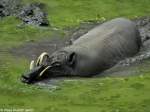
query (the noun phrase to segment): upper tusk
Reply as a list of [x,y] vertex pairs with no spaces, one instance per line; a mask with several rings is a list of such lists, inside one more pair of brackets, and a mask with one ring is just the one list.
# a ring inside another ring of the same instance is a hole
[[32,70],[35,66],[34,60],[32,60],[30,64],[30,68],[28,69]]
[[49,54],[47,52],[43,52],[38,58],[36,63],[36,67],[37,66],[41,65],[45,56],[49,57]]
[[47,70],[51,67],[49,66],[48,66],[39,74],[40,78],[46,71]]

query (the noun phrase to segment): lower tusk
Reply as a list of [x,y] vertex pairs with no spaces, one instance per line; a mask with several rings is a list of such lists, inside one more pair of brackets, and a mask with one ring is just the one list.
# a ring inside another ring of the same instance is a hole
[[43,52],[38,58],[36,63],[36,67],[37,66],[41,65],[45,56],[49,57],[49,56],[47,52]]
[[29,69],[31,70],[35,67],[34,62],[34,60],[32,60],[30,64],[30,68]]
[[47,66],[39,75],[40,78],[50,67],[51,66]]

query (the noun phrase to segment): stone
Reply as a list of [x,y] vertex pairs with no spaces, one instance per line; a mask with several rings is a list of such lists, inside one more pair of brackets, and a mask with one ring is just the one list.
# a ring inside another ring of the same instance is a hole
[[42,26],[48,26],[49,24],[49,22],[47,18],[47,14],[43,11],[44,4],[38,3],[32,3],[34,4],[29,4],[23,7],[21,11],[18,16],[22,21],[28,24],[32,24]]

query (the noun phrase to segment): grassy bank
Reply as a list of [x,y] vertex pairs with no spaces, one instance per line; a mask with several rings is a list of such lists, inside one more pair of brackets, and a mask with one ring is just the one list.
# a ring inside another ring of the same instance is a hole
[[[137,76],[125,78],[102,78],[82,79],[74,81],[60,83],[58,89],[41,89],[37,86],[31,86],[25,85],[21,83],[19,78],[21,73],[28,69],[29,61],[22,57],[14,57],[8,52],[8,48],[20,45],[28,41],[33,40],[38,40],[44,38],[51,38],[52,31],[50,27],[46,28],[40,28],[35,26],[25,25],[26,26],[18,25],[21,23],[17,18],[13,17],[7,17],[0,20],[0,73],[0,108],[27,108],[34,109],[34,112],[99,112],[149,112],[150,96],[149,98],[150,90],[150,73],[143,69],[143,67],[139,68],[144,73],[138,74],[143,76]],[[61,29],[68,27],[78,26],[81,22],[86,21],[100,21],[105,19],[109,19],[121,16],[125,17],[132,18],[139,16],[145,16],[149,15],[150,11],[150,1],[148,0],[87,0],[24,0],[25,3],[36,1],[39,1],[47,4],[48,17],[53,27],[57,27]]]
[[150,6],[149,5],[150,1],[148,0],[24,0],[25,2],[26,3],[35,1],[36,2],[38,1],[46,4],[47,6],[47,10],[49,15],[49,19],[51,22],[53,26],[61,28],[65,27],[78,25],[83,21],[100,21],[105,19],[109,19],[122,16],[123,17],[133,18],[141,16],[149,15],[150,11],[149,8]]

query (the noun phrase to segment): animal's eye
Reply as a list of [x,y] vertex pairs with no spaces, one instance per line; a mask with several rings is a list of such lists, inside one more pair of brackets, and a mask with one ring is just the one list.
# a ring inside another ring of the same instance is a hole
[[75,52],[73,52],[69,54],[68,59],[68,64],[71,66],[74,64],[76,56]]

